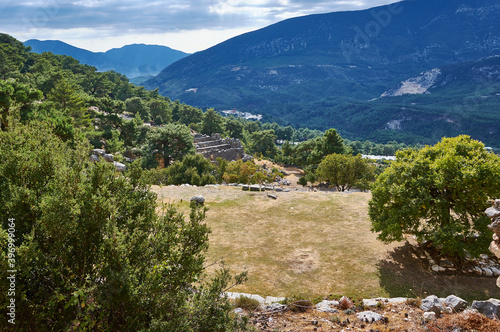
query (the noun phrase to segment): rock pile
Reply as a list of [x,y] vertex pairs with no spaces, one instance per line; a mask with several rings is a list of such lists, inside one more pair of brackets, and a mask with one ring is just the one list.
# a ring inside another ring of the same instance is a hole
[[[489,250],[498,258],[500,258],[500,199],[494,200],[493,206],[489,208],[485,211],[486,215],[492,219],[492,223],[488,226],[490,230],[494,232],[493,236],[493,240],[490,245]],[[500,287],[500,276],[497,280],[497,286]]]

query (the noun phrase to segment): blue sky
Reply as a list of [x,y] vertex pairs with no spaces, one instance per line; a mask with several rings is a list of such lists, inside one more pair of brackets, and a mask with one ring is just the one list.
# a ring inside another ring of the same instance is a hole
[[393,0],[338,0],[324,1],[302,0],[180,0],[158,1],[118,0],[76,0],[72,1],[60,0],[0,0],[0,32],[9,34],[23,41],[30,39],[39,39],[43,40],[58,39],[73,45],[93,51],[103,51],[128,44],[139,43],[163,45],[186,52],[191,53],[205,49],[237,35],[258,29],[288,18],[312,14],[349,10],[359,10],[397,2]]

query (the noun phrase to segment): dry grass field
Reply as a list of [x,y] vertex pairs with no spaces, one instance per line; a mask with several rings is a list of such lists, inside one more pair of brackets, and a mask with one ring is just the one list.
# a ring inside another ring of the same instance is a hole
[[160,201],[176,204],[181,211],[187,212],[189,199],[198,193],[206,198],[207,222],[211,229],[207,264],[222,258],[233,273],[248,271],[249,279],[245,284],[231,290],[265,296],[296,296],[310,298],[345,295],[357,298],[392,297],[402,296],[413,297],[424,297],[430,294],[445,296],[453,294],[469,299],[486,299],[492,297],[500,297],[494,278],[436,275],[429,272],[414,252],[414,248],[406,243],[384,244],[376,239],[376,235],[370,231],[370,223],[367,213],[367,204],[371,196],[367,193],[308,192],[294,191],[286,193],[276,193],[276,200],[267,197],[267,193],[242,191],[239,187],[163,187],[153,186],[152,190],[157,193]]

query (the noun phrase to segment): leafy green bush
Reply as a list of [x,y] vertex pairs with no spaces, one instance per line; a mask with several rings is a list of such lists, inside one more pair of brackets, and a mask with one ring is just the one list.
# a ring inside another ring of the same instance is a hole
[[[221,270],[213,280],[203,280],[203,273],[209,230],[204,222],[205,209],[193,206],[187,219],[171,206],[164,206],[160,214],[156,212],[156,195],[150,191],[143,178],[143,171],[138,162],[133,163],[125,175],[116,172],[113,165],[104,162],[92,163],[89,159],[89,147],[81,142],[73,150],[44,126],[16,128],[0,134],[0,214],[5,217],[0,223],[0,277],[5,281],[8,269],[7,242],[8,217],[15,219],[16,271],[16,326],[22,330],[165,331],[230,331],[244,328],[245,322],[233,319],[229,302],[222,294],[231,278],[227,270]],[[4,296],[0,301],[0,309],[5,312],[9,299]],[[7,294],[7,283],[1,282],[0,293]],[[5,329],[6,319],[0,322],[0,328]]]

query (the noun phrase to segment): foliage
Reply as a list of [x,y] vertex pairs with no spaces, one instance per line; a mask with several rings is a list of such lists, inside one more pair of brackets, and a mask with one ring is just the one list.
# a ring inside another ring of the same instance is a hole
[[233,161],[224,166],[225,170],[222,177],[226,183],[234,183],[253,184],[271,182],[279,175],[279,171],[274,168],[272,170],[268,170],[261,168],[252,161],[243,162],[242,160],[236,160],[238,161]]
[[166,168],[175,160],[179,160],[187,154],[194,152],[193,138],[189,129],[189,128],[184,125],[168,124],[162,127],[153,128],[149,133],[146,139],[146,157],[145,161],[147,166],[157,166],[160,160]]
[[241,296],[234,300],[234,307],[243,309],[249,311],[255,311],[260,306],[260,302],[258,300],[249,298],[245,296]]
[[214,133],[223,133],[223,117],[212,108],[209,108],[203,115],[203,119],[201,129],[201,133],[203,134],[210,135]]
[[249,139],[250,143],[248,147],[249,151],[256,154],[261,153],[263,156],[271,158],[277,154],[278,150],[275,144],[275,141],[277,137],[274,132],[274,130],[270,129],[271,130],[255,131],[249,134]]
[[33,89],[28,85],[14,81],[6,81],[0,80],[0,126],[1,130],[6,130],[9,125],[9,119],[11,121],[20,116],[21,109],[25,108],[30,108],[33,102],[42,98],[42,94],[39,90]]
[[207,184],[213,184],[217,182],[213,173],[215,172],[215,168],[210,161],[199,154],[187,154],[182,160],[175,162],[165,170],[164,175],[164,181],[161,183],[178,185],[187,183],[192,185],[203,186]]
[[[231,279],[226,269],[210,282],[203,279],[204,254],[208,245],[209,230],[204,222],[206,211],[193,205],[188,219],[170,206],[163,206],[161,214],[157,214],[156,197],[145,184],[139,163],[132,164],[126,175],[117,174],[113,166],[106,162],[91,163],[88,157],[89,147],[80,143],[77,149],[72,149],[47,127],[20,127],[12,131],[0,133],[0,188],[0,213],[16,221],[16,323],[21,330],[26,330],[165,331],[228,331],[245,329],[244,322],[234,320],[230,312],[230,305],[225,297],[221,296]],[[0,251],[1,278],[7,278],[7,217],[1,221]],[[3,297],[1,307],[5,310],[9,298]],[[1,283],[1,292],[6,295],[6,283]],[[1,323],[5,329],[6,320]]]
[[397,160],[379,176],[372,188],[373,197],[369,205],[369,214],[373,225],[372,230],[379,233],[378,239],[387,242],[402,240],[405,234],[415,234],[419,241],[430,240],[445,254],[457,255],[464,257],[466,250],[473,255],[487,252],[488,244],[491,240],[491,232],[487,227],[490,221],[484,214],[488,199],[500,196],[500,158],[486,151],[483,144],[465,135],[453,138],[445,138],[434,146],[428,146],[421,150],[407,149],[396,154]]
[[374,180],[374,166],[370,164],[367,160],[362,158],[361,155],[354,156],[338,154],[332,154],[325,157],[320,164],[316,172],[318,180],[328,182],[331,186],[335,186],[340,191],[350,190],[353,187],[357,187],[360,189],[364,190],[368,189],[368,182],[369,182]]

